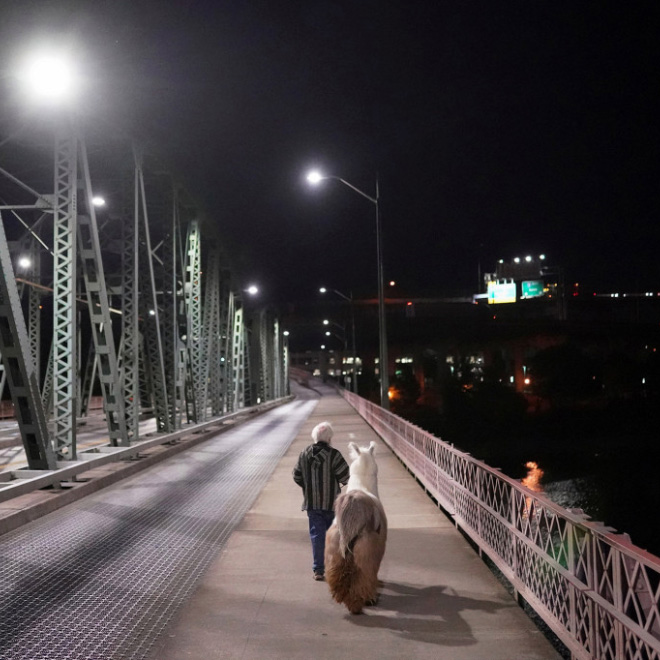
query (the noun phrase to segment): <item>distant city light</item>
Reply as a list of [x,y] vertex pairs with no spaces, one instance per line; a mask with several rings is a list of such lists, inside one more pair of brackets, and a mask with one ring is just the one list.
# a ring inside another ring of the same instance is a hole
[[329,325],[330,321],[328,319],[324,319],[323,321],[323,325]]
[[389,282],[389,286],[393,287],[394,286],[396,285],[396,282],[393,280]]
[[521,258],[518,257],[514,258],[514,263],[520,263],[520,259]]
[[541,254],[539,257],[540,260],[545,260],[546,257],[545,254]]
[[290,333],[288,330],[285,330],[283,333],[284,336],[287,337],[291,334]]
[[321,346],[322,351],[323,350],[327,347],[323,344]]
[[331,332],[330,331],[326,331],[325,334],[326,336],[330,336],[331,334]]
[[320,287],[319,290],[320,293],[326,293],[327,291],[328,290],[324,287]]
[[528,255],[528,256],[525,257],[525,261],[529,263],[530,262],[532,261],[532,257]]
[[504,260],[503,259],[499,259],[498,263],[503,264],[504,262]]

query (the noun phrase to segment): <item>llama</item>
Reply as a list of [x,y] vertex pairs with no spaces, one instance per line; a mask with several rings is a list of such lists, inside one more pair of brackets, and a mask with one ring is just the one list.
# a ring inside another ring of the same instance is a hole
[[349,443],[349,450],[352,461],[346,492],[340,495],[335,502],[335,520],[326,535],[325,558],[326,578],[331,594],[336,601],[344,604],[352,614],[359,614],[366,604],[376,604],[378,582],[377,575],[385,549],[387,533],[387,518],[378,497],[377,477],[378,469],[374,458],[375,442],[371,442],[369,447],[360,447],[354,443]]

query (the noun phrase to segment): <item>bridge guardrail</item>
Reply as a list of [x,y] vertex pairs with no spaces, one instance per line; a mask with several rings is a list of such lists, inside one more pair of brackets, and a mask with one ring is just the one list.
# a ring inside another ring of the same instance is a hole
[[58,488],[60,483],[108,463],[137,458],[145,450],[155,446],[176,442],[188,436],[204,432],[231,420],[263,413],[275,407],[293,400],[293,396],[289,395],[250,407],[242,408],[234,412],[213,418],[202,423],[188,425],[172,433],[158,434],[148,439],[138,440],[125,447],[107,445],[94,447],[79,453],[77,461],[59,461],[55,470],[32,470],[25,468],[0,472],[0,504],[33,491],[53,486]]
[[611,529],[590,520],[581,511],[564,509],[547,498],[407,421],[348,391],[340,390],[341,394],[374,429],[427,490],[453,518],[455,523],[498,568],[517,592],[537,613],[570,651],[575,660],[660,660],[660,559],[633,544],[627,535],[615,534]]

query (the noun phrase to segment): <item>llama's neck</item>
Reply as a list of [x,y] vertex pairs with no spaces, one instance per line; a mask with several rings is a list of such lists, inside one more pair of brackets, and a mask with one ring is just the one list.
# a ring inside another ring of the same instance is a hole
[[379,499],[377,479],[365,479],[360,475],[355,475],[351,474],[347,484],[346,492],[354,490],[361,490],[371,495],[377,499]]

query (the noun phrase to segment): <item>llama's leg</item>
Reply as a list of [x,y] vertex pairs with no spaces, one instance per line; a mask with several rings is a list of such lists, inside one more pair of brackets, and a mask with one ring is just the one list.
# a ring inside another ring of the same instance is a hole
[[359,548],[356,552],[356,559],[364,575],[363,582],[363,594],[366,605],[375,605],[378,600],[378,573],[384,552],[384,537],[383,533],[371,532],[365,535]]
[[325,563],[326,577],[329,581],[331,574],[337,573],[339,559],[341,558],[339,550],[340,535],[337,527],[333,524],[328,530],[326,534],[325,545],[325,554],[324,559]]

